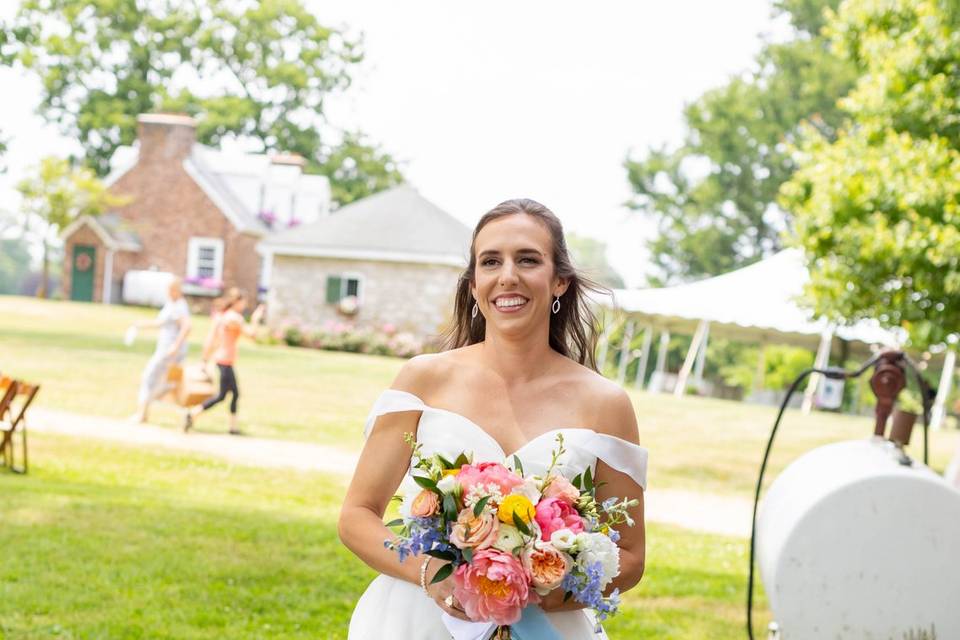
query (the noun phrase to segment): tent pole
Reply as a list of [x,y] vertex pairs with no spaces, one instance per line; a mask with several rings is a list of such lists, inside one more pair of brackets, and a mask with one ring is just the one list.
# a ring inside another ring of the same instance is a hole
[[755,377],[753,383],[753,392],[756,393],[762,390],[766,371],[766,356],[767,344],[765,340],[761,340],[758,356],[757,368],[755,373]]
[[643,341],[641,351],[641,356],[637,371],[637,374],[634,383],[635,388],[639,390],[643,388],[646,375],[646,370],[648,365],[650,352],[654,330],[652,326],[647,326],[644,331]]
[[634,326],[634,320],[627,321],[621,345],[618,367],[617,380],[619,384],[625,383],[626,372],[631,356],[631,351],[630,346],[633,338]]
[[670,332],[665,329],[661,331],[656,367],[651,377],[648,390],[654,393],[660,393],[663,389],[667,355],[670,339]]
[[705,363],[709,341],[710,325],[709,321],[706,321],[706,326],[702,344],[699,351],[694,370],[694,378],[696,386],[698,390],[702,388]]
[[688,379],[693,368],[694,362],[698,352],[706,334],[708,324],[706,320],[700,320],[687,353],[684,363],[678,376],[677,382],[673,392],[675,397],[681,397],[684,395]]
[[[817,368],[823,368],[828,365],[833,335],[833,327],[831,326],[823,332],[816,356],[814,366]],[[820,383],[821,375],[817,373],[813,373],[810,377],[804,397],[801,409],[804,414],[809,414],[813,405],[814,396]]]
[[953,349],[949,349],[946,353],[937,393],[932,410],[930,428],[936,430],[941,428],[946,414],[945,408],[947,399],[950,393],[956,362],[956,353]]

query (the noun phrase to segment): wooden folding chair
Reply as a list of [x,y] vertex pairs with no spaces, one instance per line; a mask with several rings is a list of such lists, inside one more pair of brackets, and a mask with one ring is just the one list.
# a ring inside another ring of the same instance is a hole
[[[13,381],[8,387],[3,397],[7,400],[6,405],[0,405],[0,455],[0,462],[16,473],[26,473],[28,469],[28,457],[26,419],[26,412],[39,390],[39,385],[34,385],[19,381]],[[19,432],[21,438],[22,466],[17,467],[15,461],[14,435]]]

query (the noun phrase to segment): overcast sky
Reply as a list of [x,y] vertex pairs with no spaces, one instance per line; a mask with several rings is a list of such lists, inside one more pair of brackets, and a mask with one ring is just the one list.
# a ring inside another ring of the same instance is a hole
[[[750,68],[765,35],[785,28],[773,22],[770,1],[642,0],[595,3],[536,0],[522,2],[499,0],[468,4],[445,1],[304,0],[322,22],[364,34],[366,58],[356,73],[353,87],[329,102],[328,117],[338,126],[361,129],[404,163],[404,172],[422,194],[470,225],[495,204],[510,197],[533,197],[555,210],[568,230],[607,241],[610,260],[630,284],[640,284],[644,271],[642,243],[651,223],[621,205],[631,195],[622,162],[629,151],[682,140],[682,108],[705,91]],[[16,206],[13,184],[44,154],[66,155],[75,145],[33,113],[38,101],[38,82],[9,69],[0,69],[0,131],[10,139],[6,175],[0,176],[0,207]],[[18,4],[15,0],[0,0],[0,17],[10,17]]]

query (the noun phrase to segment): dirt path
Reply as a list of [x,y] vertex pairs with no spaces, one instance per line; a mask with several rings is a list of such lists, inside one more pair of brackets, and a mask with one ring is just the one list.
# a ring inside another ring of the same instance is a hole
[[[175,430],[147,425],[136,425],[125,421],[34,407],[30,413],[30,429],[34,431],[100,439],[145,447],[157,447],[205,454],[238,464],[263,467],[284,468],[331,473],[347,477],[353,472],[357,459],[356,452],[310,443],[259,438],[199,433],[184,434]],[[749,535],[751,503],[745,498],[713,495],[679,490],[653,488],[645,494],[647,520],[671,524],[699,531],[744,537]]]

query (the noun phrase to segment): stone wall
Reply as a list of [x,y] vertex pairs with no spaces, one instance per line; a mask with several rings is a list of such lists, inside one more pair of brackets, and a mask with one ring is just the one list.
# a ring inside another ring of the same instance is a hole
[[[446,325],[452,315],[455,287],[462,270],[451,266],[284,256],[274,256],[268,300],[269,323],[274,327],[291,322],[318,327],[330,321],[351,322],[359,326],[380,326],[389,323],[401,331],[409,331],[421,337],[436,336]],[[361,276],[359,311],[351,317],[339,312],[337,305],[326,303],[327,276],[344,274]]]

